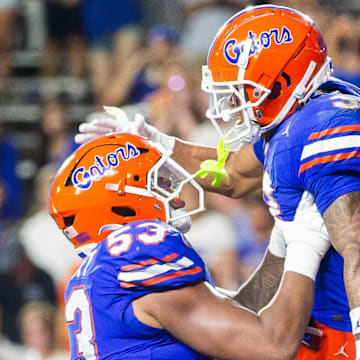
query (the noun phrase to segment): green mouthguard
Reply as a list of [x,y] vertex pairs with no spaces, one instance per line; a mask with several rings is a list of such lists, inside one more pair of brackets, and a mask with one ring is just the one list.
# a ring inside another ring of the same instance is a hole
[[217,148],[217,154],[218,158],[217,161],[212,159],[206,160],[201,163],[200,168],[196,173],[199,178],[203,179],[210,174],[214,176],[214,178],[211,184],[212,186],[216,187],[220,186],[223,176],[227,180],[229,180],[229,176],[225,168],[225,163],[227,158],[229,154],[229,145],[226,146],[226,150],[224,147],[224,142],[222,138],[219,141]]

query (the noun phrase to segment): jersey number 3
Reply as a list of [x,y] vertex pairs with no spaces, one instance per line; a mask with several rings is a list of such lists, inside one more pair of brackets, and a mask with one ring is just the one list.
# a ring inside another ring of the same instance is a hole
[[68,326],[77,325],[77,330],[74,331],[77,349],[77,353],[80,358],[82,357],[86,360],[94,360],[98,359],[97,352],[97,347],[94,341],[95,337],[91,304],[84,287],[80,286],[74,288],[67,300],[65,314]]
[[[73,288],[66,302],[65,314],[66,320],[69,330],[69,334],[73,334],[74,337],[70,339],[70,347],[76,346],[77,358],[87,360],[94,360],[98,359],[97,346],[95,340],[95,332],[91,304],[90,300],[83,286],[78,286]],[[125,226],[120,229],[110,234],[107,239],[107,247],[108,251],[111,256],[118,256],[122,253],[128,251],[134,240],[133,235],[125,232],[131,227]],[[137,234],[136,239],[146,245],[154,245],[164,241],[166,234],[166,230],[161,224],[153,222],[146,222],[137,225],[137,228],[144,228],[143,232]],[[89,265],[95,253],[91,253],[77,271],[78,275],[84,276]],[[71,344],[73,340],[76,344]]]

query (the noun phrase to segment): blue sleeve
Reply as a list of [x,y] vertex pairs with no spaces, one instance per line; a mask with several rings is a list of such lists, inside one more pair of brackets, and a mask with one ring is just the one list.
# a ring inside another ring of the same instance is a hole
[[345,173],[336,173],[325,176],[320,178],[315,182],[312,185],[311,191],[314,197],[316,204],[322,216],[331,204],[334,201],[339,197],[348,193],[356,191],[360,191],[360,173],[343,172]]
[[264,164],[264,152],[265,140],[263,139],[261,139],[253,145],[254,152],[259,161]]
[[320,212],[323,214],[331,203],[340,196],[353,191],[360,191],[360,110],[355,111],[342,111],[341,115],[331,119],[320,129],[310,134],[306,143],[302,150],[298,175],[302,180],[306,189],[310,191],[313,195]]
[[120,283],[121,288],[137,292],[158,292],[186,286],[199,281],[210,281],[208,271],[203,261],[195,251],[187,242],[181,233],[174,228],[166,224],[159,222],[150,222],[139,222],[134,224],[131,230],[133,235],[136,239],[127,253],[122,258],[122,262],[117,277]]

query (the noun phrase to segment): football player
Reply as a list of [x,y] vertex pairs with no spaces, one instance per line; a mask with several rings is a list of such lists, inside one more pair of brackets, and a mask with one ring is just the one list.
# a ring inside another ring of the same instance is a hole
[[[287,257],[281,288],[272,304],[258,315],[239,306],[236,302],[218,293],[204,263],[186,240],[182,232],[188,230],[191,215],[203,210],[203,192],[192,176],[172,159],[170,151],[139,136],[128,134],[115,134],[99,138],[82,146],[67,159],[57,173],[50,192],[49,211],[59,227],[74,245],[77,253],[85,259],[68,283],[65,293],[66,306],[65,311],[72,359],[211,359],[292,359],[298,348],[311,312],[315,276],[322,257],[328,249],[329,243],[326,235],[314,245],[306,238],[294,236],[286,240]],[[185,186],[192,186],[198,193],[198,205],[192,209],[186,209],[180,193]],[[307,215],[317,217],[312,206],[307,206]],[[274,247],[286,246],[279,242]]]
[[[360,218],[359,210],[360,186],[360,90],[353,85],[331,77],[331,61],[327,54],[326,42],[320,31],[310,18],[290,8],[268,5],[248,8],[233,16],[218,32],[209,51],[208,62],[203,71],[202,88],[211,95],[207,115],[225,142],[235,144],[239,142],[253,145],[245,145],[238,151],[230,154],[225,169],[208,169],[208,173],[223,174],[226,169],[230,179],[217,187],[212,187],[208,179],[198,181],[207,189],[237,198],[260,185],[259,174],[265,169],[262,180],[264,196],[271,212],[280,224],[293,224],[304,190],[311,193],[324,220],[333,245],[322,262],[316,284],[313,318],[323,338],[319,353],[302,348],[299,358],[310,359],[331,359],[340,354],[350,359],[360,359],[360,340],[356,342],[356,356],[354,339],[360,337]],[[130,126],[132,132],[139,133],[172,149],[174,158],[190,172],[195,172],[206,159],[216,159],[216,150],[183,142],[161,133],[146,123],[139,115]],[[122,121],[83,125],[78,142],[106,131],[121,131],[126,122]],[[229,132],[224,133],[220,124],[223,120],[232,126]],[[274,257],[271,263],[278,263]]]

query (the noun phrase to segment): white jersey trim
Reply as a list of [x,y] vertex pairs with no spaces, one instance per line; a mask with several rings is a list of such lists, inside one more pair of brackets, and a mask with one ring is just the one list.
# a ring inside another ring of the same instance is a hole
[[151,266],[143,270],[132,271],[124,272],[120,272],[118,275],[118,280],[122,281],[127,282],[139,281],[151,278],[165,273],[171,271],[176,271],[191,267],[195,263],[187,257],[183,257],[177,261],[173,263],[157,264]]
[[301,160],[312,156],[321,153],[331,151],[344,149],[356,147],[360,147],[360,135],[349,135],[347,136],[343,136],[324,140],[318,141],[308,145],[304,146],[301,156]]

